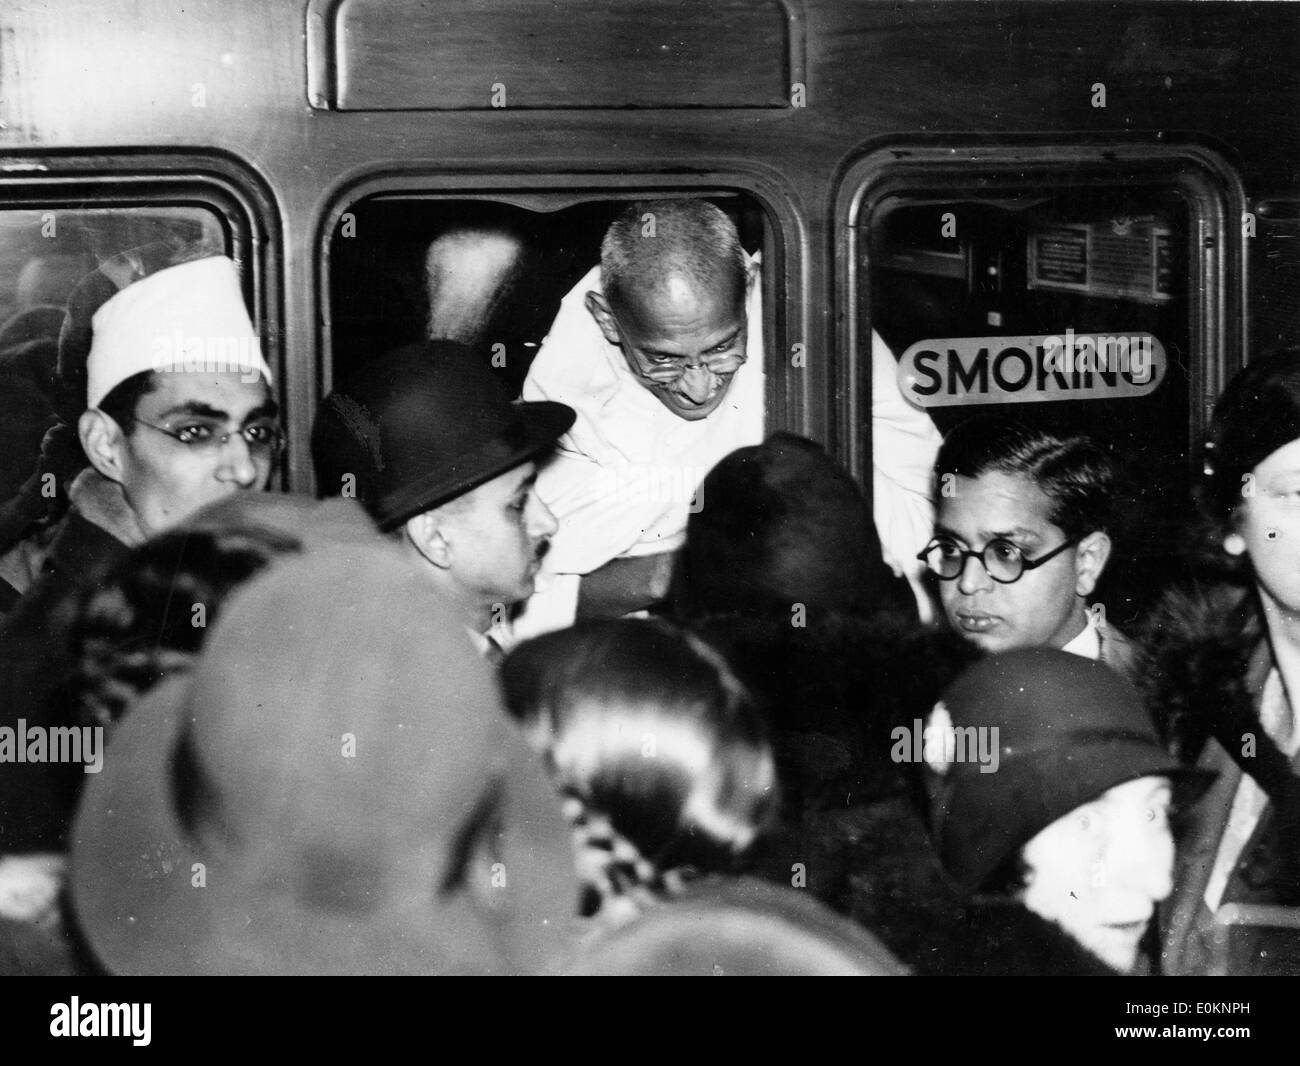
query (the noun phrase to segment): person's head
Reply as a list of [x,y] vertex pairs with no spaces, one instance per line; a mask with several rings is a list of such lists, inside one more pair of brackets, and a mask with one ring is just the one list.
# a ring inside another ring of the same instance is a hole
[[81,417],[78,428],[83,450],[96,471],[118,484],[147,536],[170,530],[202,507],[243,490],[265,489],[282,443],[277,406],[265,381],[248,382],[240,372],[215,374],[143,371],[118,384]]
[[1289,348],[1255,360],[1232,378],[1215,408],[1207,448],[1206,478],[1200,494],[1201,507],[1217,546],[1231,559],[1248,562],[1265,604],[1292,614],[1300,613],[1300,349]]
[[[1174,846],[1167,819],[1175,787],[1183,800],[1192,799],[1207,784],[1207,775],[1184,769],[1158,743],[1156,731],[1133,685],[1099,662],[1041,647],[985,657],[948,688],[926,721],[923,734],[932,831],[948,876],[966,893],[1011,895],[1034,913],[1061,926],[1075,940],[1116,970],[1127,971],[1135,963],[1139,944],[1156,907],[1171,892]],[[998,753],[995,761],[981,759],[986,750]]]
[[511,403],[485,360],[452,342],[429,342],[405,347],[373,361],[324,399],[313,429],[312,441],[318,488],[324,493],[358,497],[383,532],[392,533],[429,564],[425,572],[457,603],[467,623],[480,630],[492,623],[497,604],[503,609],[530,596],[542,553],[558,524],[535,490],[538,463],[574,421],[573,409],[558,403]]
[[602,292],[588,292],[585,303],[608,342],[619,347],[634,378],[675,415],[691,421],[705,418],[722,403],[733,378],[746,359],[748,338],[747,295],[757,271],[748,261],[734,224],[721,209],[698,199],[637,202],[621,214],[606,231],[601,250]]
[[[547,761],[559,791],[573,801],[572,816],[589,830],[579,836],[579,861],[592,889],[584,910],[593,912],[624,888],[657,881],[670,871],[722,872],[751,845],[776,810],[774,759],[760,721],[745,690],[719,655],[699,639],[662,621],[619,620],[585,624],[521,644],[506,660],[502,672],[508,706]],[[592,819],[606,823],[622,847],[590,839]]]
[[412,563],[363,521],[364,541],[280,560],[231,595],[192,669],[158,684],[116,726],[99,774],[89,775],[70,836],[72,908],[92,953],[112,973],[488,973],[536,971],[565,946],[576,888],[570,835],[543,769],[503,712],[496,680],[442,596],[412,577]]
[[1113,461],[1095,441],[1084,435],[1063,436],[1011,419],[985,416],[962,423],[946,436],[936,459],[936,534],[922,555],[937,577],[941,600],[949,625],[986,652],[1036,647],[1062,647],[1084,630],[1088,602],[1110,555],[1110,511],[1116,476]]
[[911,622],[916,615],[910,590],[884,564],[876,531],[863,493],[851,476],[812,440],[779,432],[760,445],[738,449],[721,460],[706,477],[699,495],[700,505],[689,517],[686,542],[675,572],[672,598],[677,615],[688,620],[724,613],[738,613],[790,622],[793,612],[802,607],[805,623],[814,626],[834,615],[862,615],[883,609]]
[[534,590],[534,583],[550,538],[559,526],[553,514],[536,493],[537,466],[530,460],[435,508],[408,519],[404,526],[406,540],[429,565],[434,581],[461,606],[476,627],[483,630],[482,621],[500,621],[492,615],[528,598]]
[[264,489],[282,444],[277,405],[270,392],[270,374],[244,303],[233,262],[222,256],[208,256],[164,268],[126,286],[101,305],[93,315],[89,353],[85,363],[86,407],[76,425],[84,453],[96,471],[119,485],[143,532],[152,536],[172,528],[202,507],[245,489]]

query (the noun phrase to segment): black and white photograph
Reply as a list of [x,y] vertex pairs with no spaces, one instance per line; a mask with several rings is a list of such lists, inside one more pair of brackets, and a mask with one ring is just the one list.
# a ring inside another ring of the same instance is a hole
[[[8,1021],[40,1047],[160,1046],[207,1016],[176,976],[322,978],[320,996],[380,996],[364,976],[1193,977],[1197,983],[1071,984],[1075,1013],[1043,983],[886,984],[872,1011],[934,1026],[935,1002],[1008,1005],[1007,1048],[1030,1037],[1015,1013],[1040,995],[1053,1041],[1252,1043],[1286,1022],[1261,999],[1282,987],[1241,977],[1300,976],[1300,529],[1300,3],[1157,0],[3,0],[0,4],[0,975],[30,976]],[[227,1015],[268,994],[217,982]]]

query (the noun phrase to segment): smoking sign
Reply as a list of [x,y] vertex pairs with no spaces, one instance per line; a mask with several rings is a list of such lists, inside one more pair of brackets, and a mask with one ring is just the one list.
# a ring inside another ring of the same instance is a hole
[[926,339],[910,346],[898,362],[897,377],[902,394],[917,407],[928,407],[1083,400],[1104,400],[1148,396],[1164,379],[1166,360],[1164,346],[1150,333],[1114,334],[1075,334],[1072,328],[1058,335]]

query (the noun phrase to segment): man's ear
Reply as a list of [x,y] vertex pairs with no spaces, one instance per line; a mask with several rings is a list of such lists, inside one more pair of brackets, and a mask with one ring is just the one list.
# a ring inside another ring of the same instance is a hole
[[117,422],[100,410],[92,408],[82,412],[78,422],[78,435],[84,452],[97,472],[109,479],[119,483],[123,481],[125,467],[123,457],[125,435]]
[[439,569],[445,570],[450,568],[452,552],[449,544],[443,533],[438,513],[435,509],[415,516],[405,522],[405,528],[408,539],[423,558]]
[[1087,535],[1080,541],[1076,551],[1076,591],[1078,595],[1086,597],[1092,593],[1108,561],[1112,545],[1110,538],[1105,532],[1096,531]]
[[610,344],[621,347],[621,336],[616,322],[604,294],[594,291],[588,291],[585,298],[585,306],[596,322],[605,338]]

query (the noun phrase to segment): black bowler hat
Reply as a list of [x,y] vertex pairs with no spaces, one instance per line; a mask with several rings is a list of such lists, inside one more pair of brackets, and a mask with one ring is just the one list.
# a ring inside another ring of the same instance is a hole
[[326,495],[340,494],[350,475],[355,493],[383,531],[390,531],[412,517],[446,503],[547,450],[573,423],[576,413],[566,405],[552,402],[511,403],[487,360],[453,341],[430,341],[402,347],[367,364],[324,399],[313,426],[312,449],[318,484]]

